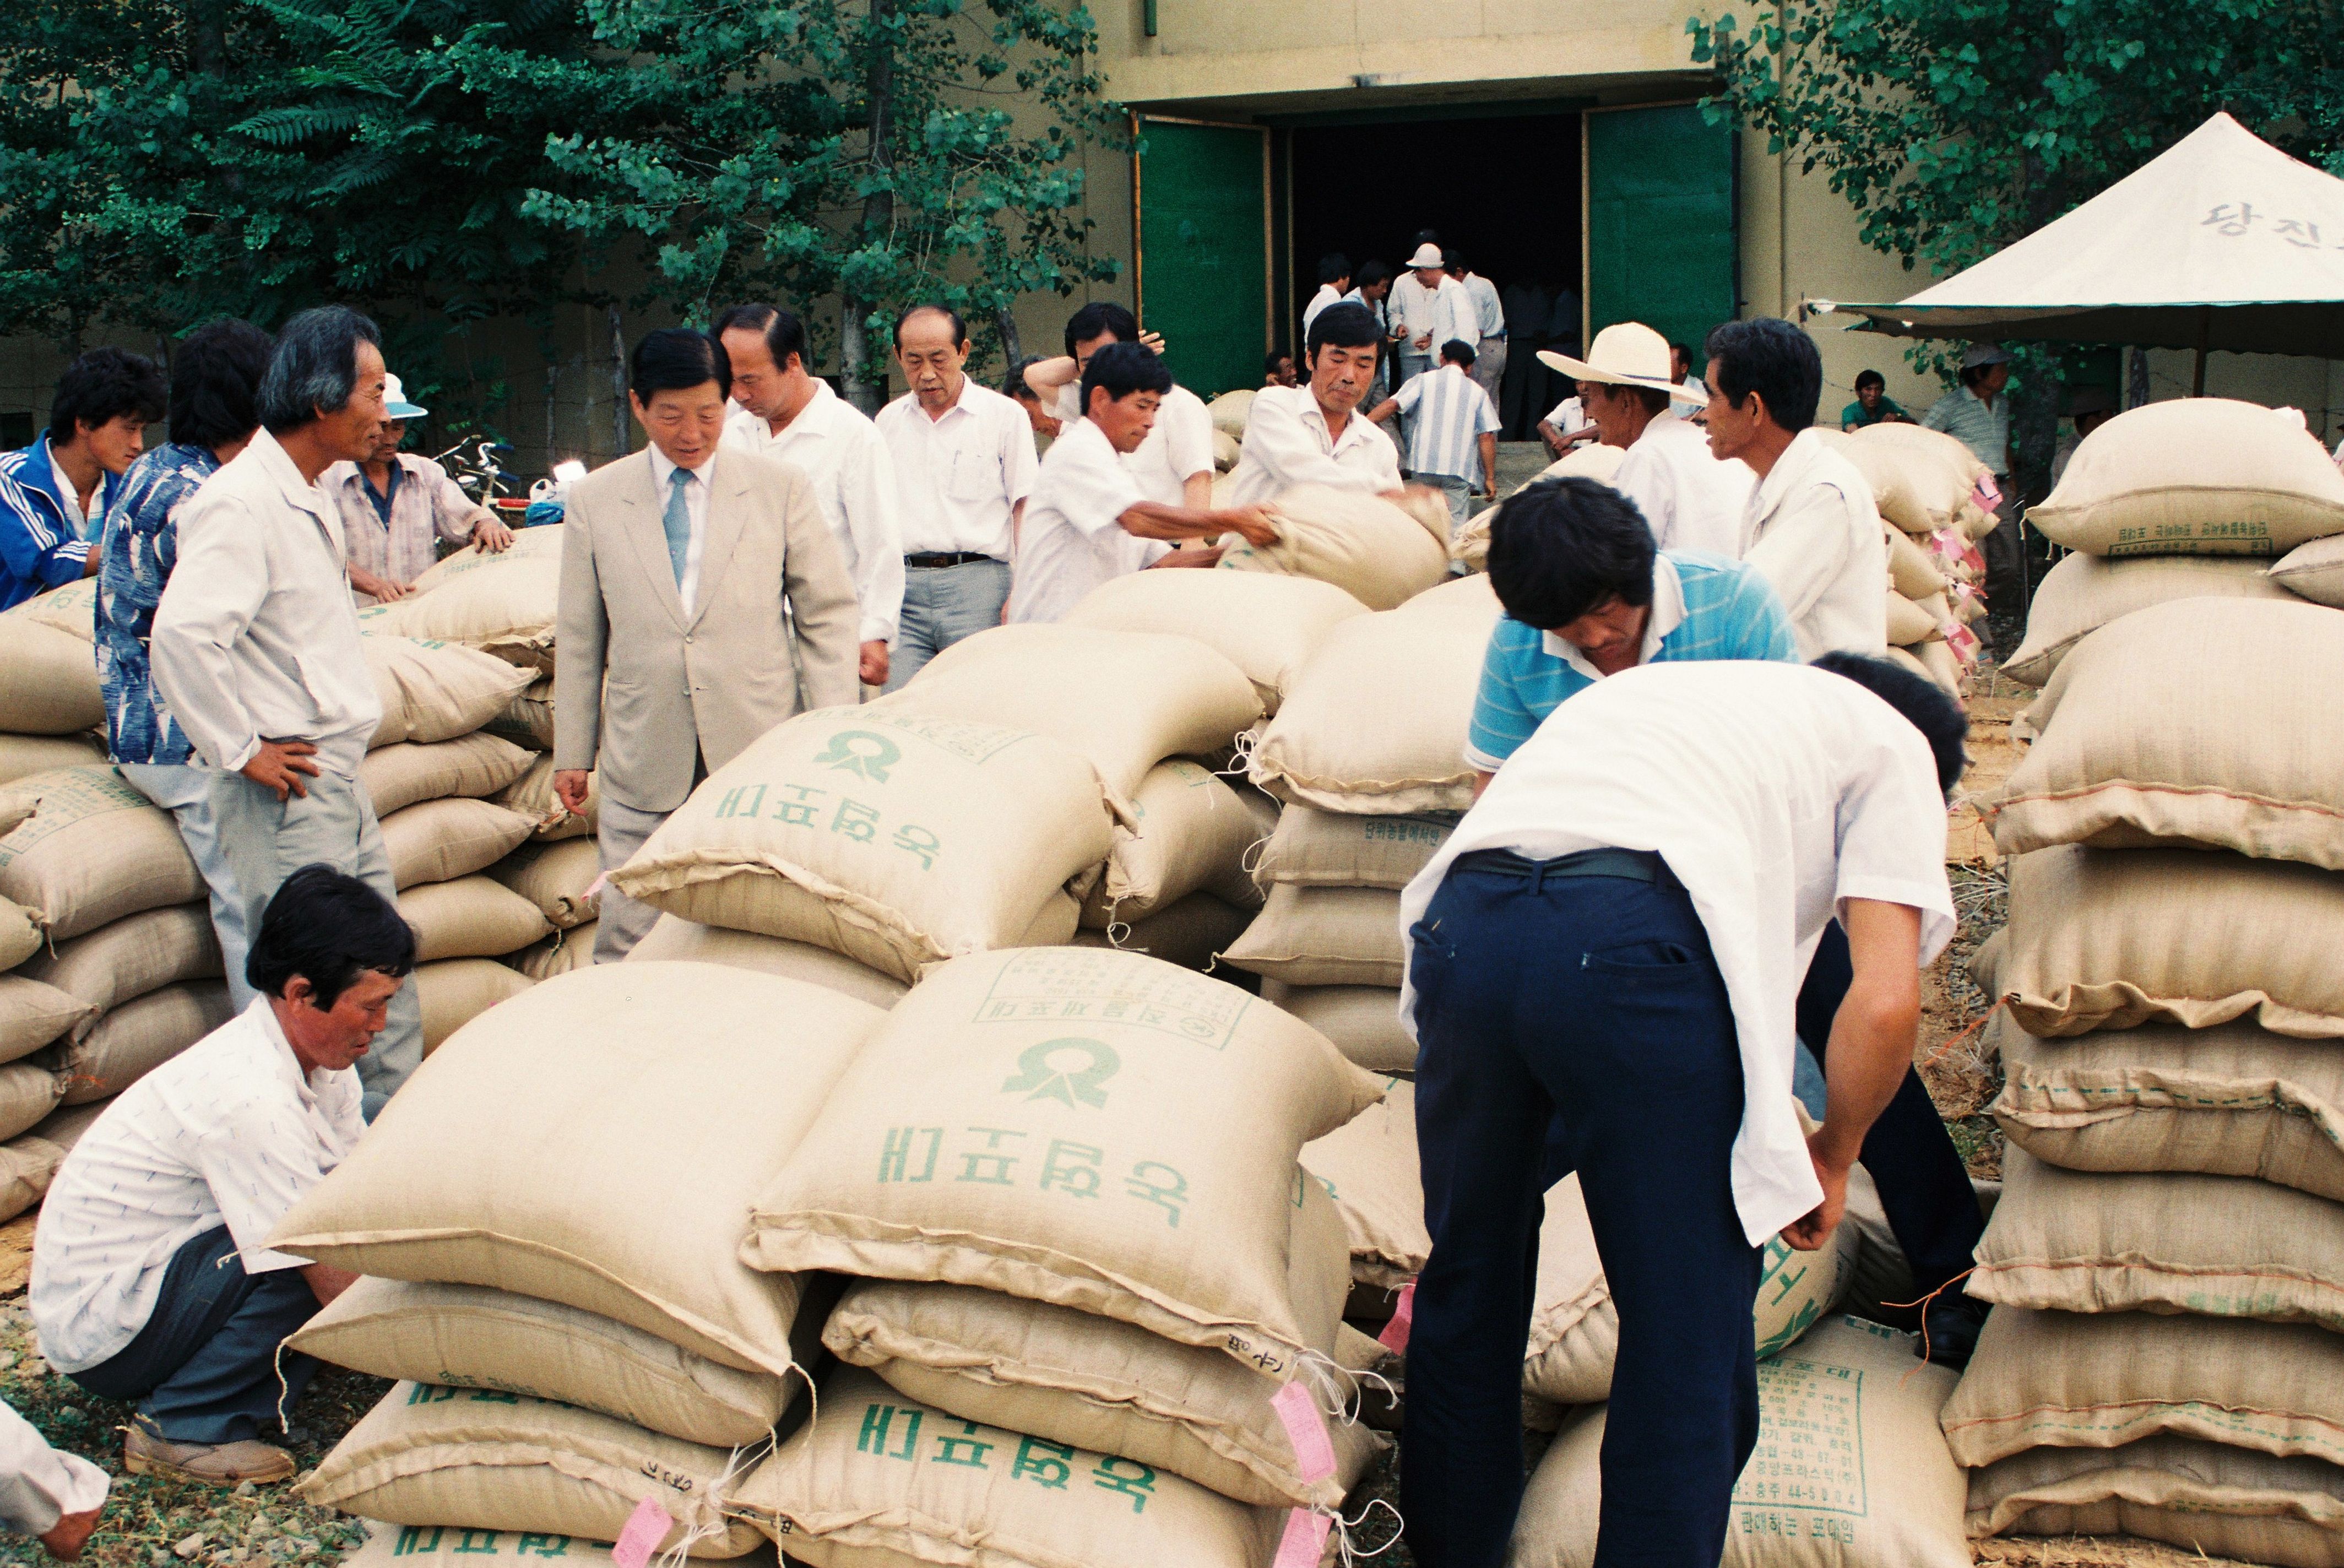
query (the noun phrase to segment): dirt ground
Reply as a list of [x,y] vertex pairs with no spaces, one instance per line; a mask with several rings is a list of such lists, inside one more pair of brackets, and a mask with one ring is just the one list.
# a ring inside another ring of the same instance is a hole
[[[0,1227],[0,1395],[56,1443],[99,1463],[117,1477],[106,1518],[83,1559],[99,1568],[207,1568],[337,1563],[364,1541],[361,1521],[305,1505],[285,1486],[222,1492],[121,1474],[121,1431],[128,1409],[88,1395],[41,1360],[24,1301],[35,1214]],[[1983,1050],[1978,1031],[1989,1004],[1963,967],[1978,943],[2004,922],[2006,885],[1990,838],[1965,805],[1955,813],[1947,852],[1961,926],[1953,946],[1927,975],[1918,1065],[1974,1175],[1993,1179],[2000,1175],[2002,1140],[1984,1109],[2001,1084],[1998,1065]],[[1975,1562],[2028,1568],[2228,1568],[2194,1553],[2127,1538],[2012,1539],[1976,1543]],[[317,1377],[296,1409],[289,1442],[305,1472],[314,1466],[389,1388],[383,1381],[329,1370]],[[1979,793],[2008,774],[2019,757],[2008,724],[2032,695],[1988,673],[1970,701],[1972,765],[1964,792]],[[1355,1492],[1349,1507],[1354,1550],[1382,1568],[1413,1568],[1408,1546],[1393,1538],[1397,1500],[1397,1463],[1389,1455]],[[35,1542],[0,1535],[0,1564],[45,1563]],[[1536,472],[1536,449],[1510,450],[1507,468]],[[1525,1431],[1525,1464],[1534,1464],[1549,1440]]]

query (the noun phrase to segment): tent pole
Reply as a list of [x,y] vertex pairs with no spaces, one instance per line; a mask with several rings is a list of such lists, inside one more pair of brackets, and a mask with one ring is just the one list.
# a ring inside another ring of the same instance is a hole
[[2211,306],[2200,306],[2199,310],[2198,331],[2195,362],[2193,397],[2203,398],[2206,394],[2207,364],[2210,334]]

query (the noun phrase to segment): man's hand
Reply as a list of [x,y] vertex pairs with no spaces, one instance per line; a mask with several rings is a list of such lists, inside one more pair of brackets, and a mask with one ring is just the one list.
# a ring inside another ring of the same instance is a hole
[[1151,563],[1149,569],[1213,568],[1217,566],[1225,553],[1224,546],[1211,546],[1205,548],[1185,548],[1172,551]]
[[1277,542],[1281,535],[1274,521],[1274,513],[1268,508],[1258,505],[1225,510],[1220,516],[1225,531],[1235,531],[1255,547],[1265,547]]
[[353,564],[349,570],[349,577],[353,589],[369,595],[379,602],[389,602],[406,597],[409,591],[405,587]]
[[360,1277],[357,1273],[323,1263],[312,1263],[301,1267],[300,1271],[308,1284],[321,1307],[331,1305],[334,1300]]
[[471,541],[485,553],[500,553],[511,547],[515,541],[514,531],[492,514],[485,512],[477,519]]
[[1782,1230],[1782,1239],[1797,1250],[1818,1250],[1829,1241],[1844,1212],[1848,1168],[1832,1166],[1819,1145],[1824,1131],[1820,1128],[1808,1138],[1808,1148],[1817,1178],[1824,1192],[1824,1202]]
[[884,686],[888,677],[890,666],[889,645],[884,640],[873,640],[861,642],[858,667],[859,677],[863,684],[869,686]]
[[239,771],[251,781],[272,790],[282,803],[292,796],[306,796],[307,792],[301,781],[303,776],[316,777],[319,772],[318,764],[309,759],[316,754],[316,746],[304,741],[278,742],[264,740],[258,753]]
[[1138,339],[1140,345],[1159,356],[1165,351],[1166,345],[1163,336],[1157,332],[1142,330]]
[[57,1561],[71,1562],[78,1560],[85,1545],[97,1524],[102,1511],[94,1509],[85,1512],[63,1514],[51,1529],[38,1537],[48,1555]]
[[1428,349],[1431,341],[1431,334],[1429,330],[1413,339],[1413,346],[1420,350]]
[[581,817],[585,814],[589,790],[590,773],[586,770],[557,770],[553,776],[554,791],[561,804],[571,814]]

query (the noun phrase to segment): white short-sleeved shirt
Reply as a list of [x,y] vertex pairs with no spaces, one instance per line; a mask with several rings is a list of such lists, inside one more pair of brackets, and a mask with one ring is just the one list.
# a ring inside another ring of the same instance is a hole
[[1549,413],[1544,422],[1551,425],[1561,434],[1567,436],[1575,430],[1583,428],[1590,422],[1585,416],[1583,398],[1575,395],[1562,400]]
[[1848,651],[1876,657],[1884,652],[1887,557],[1883,528],[1869,485],[1849,461],[1809,429],[1797,434],[1765,477],[1750,492],[1744,517],[1743,558],[1769,580],[1791,617],[1802,660],[1812,661],[1831,651]]
[[1114,578],[1144,568],[1168,552],[1168,543],[1137,538],[1122,528],[1119,520],[1127,508],[1147,499],[1097,423],[1086,418],[1067,425],[1044,460],[1023,521],[1006,618],[1013,622],[1057,621],[1094,588]]
[[903,550],[906,554],[977,552],[1005,561],[1011,558],[1013,509],[1032,492],[1038,466],[1031,419],[1017,402],[964,376],[961,395],[941,418],[931,420],[910,392],[890,402],[874,420],[895,465]]
[[[1211,417],[1203,400],[1186,389],[1176,386],[1160,399],[1155,424],[1138,448],[1120,459],[1140,487],[1144,499],[1172,506],[1186,506],[1185,481],[1198,472],[1209,474],[1215,470]],[[1078,380],[1062,385],[1053,412],[1067,426],[1083,420]]]
[[124,1350],[150,1319],[173,1253],[197,1235],[226,1225],[249,1274],[301,1267],[304,1260],[264,1249],[268,1237],[288,1211],[349,1154],[364,1131],[359,1079],[354,1068],[303,1074],[266,998],[262,997],[181,1055],[146,1076],[111,1103],[71,1150],[49,1187],[36,1229],[29,1303],[45,1358],[63,1371],[79,1371],[98,1365]]
[[[1744,1075],[1745,1108],[1731,1165],[1735,1202],[1751,1244],[1757,1247],[1822,1201],[1792,1095],[1796,996],[1823,929],[1850,898],[1904,905],[1922,911],[1921,963],[1929,964],[1951,938],[1955,923],[1944,865],[1946,813],[1931,750],[1921,733],[1881,699],[1844,678],[1809,666],[1753,660],[1644,664],[1601,680],[1561,704],[1510,757],[1436,856],[1403,892],[1399,918],[1404,944],[1458,855],[1501,848],[1540,860],[1602,846],[1658,853],[1692,896],[1728,991]],[[1403,987],[1400,1017],[1413,1032],[1414,992]]]
[[764,418],[735,406],[727,416],[724,444],[774,459],[803,470],[856,590],[861,617],[859,641],[894,642],[898,630],[904,580],[896,478],[886,443],[871,419],[816,379],[813,396],[789,424],[777,433]]
[[1706,432],[1667,410],[1651,420],[1637,440],[1628,449],[1610,483],[1634,501],[1646,519],[1659,549],[1702,551],[1738,560],[1743,552],[1744,511],[1757,476],[1740,460],[1719,460],[1710,451]]
[[1308,385],[1295,388],[1266,388],[1257,392],[1250,405],[1239,462],[1232,474],[1226,504],[1236,506],[1267,504],[1296,484],[1311,483],[1381,494],[1401,488],[1397,449],[1389,435],[1357,410],[1348,418],[1339,437],[1329,438],[1325,414]]

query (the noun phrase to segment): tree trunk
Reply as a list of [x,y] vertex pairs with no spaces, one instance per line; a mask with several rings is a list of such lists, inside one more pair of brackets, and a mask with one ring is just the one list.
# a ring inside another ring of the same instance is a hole
[[627,392],[627,361],[621,308],[614,302],[607,308],[612,359],[613,423],[613,459],[627,455],[631,449],[630,415]]
[[223,76],[227,65],[226,7],[223,0],[192,0],[188,12],[190,63],[197,75]]
[[1013,312],[1009,307],[1004,305],[995,311],[996,329],[1001,341],[1005,359],[1004,370],[1005,379],[1013,376],[1024,358],[1018,331]]
[[[869,48],[867,91],[869,108],[867,160],[874,186],[864,200],[859,236],[863,245],[883,237],[893,225],[894,194],[886,177],[891,167],[892,109],[894,91],[893,25],[898,0],[869,0]],[[844,299],[842,330],[842,374],[849,401],[867,414],[876,413],[884,400],[885,376],[873,379],[871,352],[865,323],[874,303],[851,291]]]

